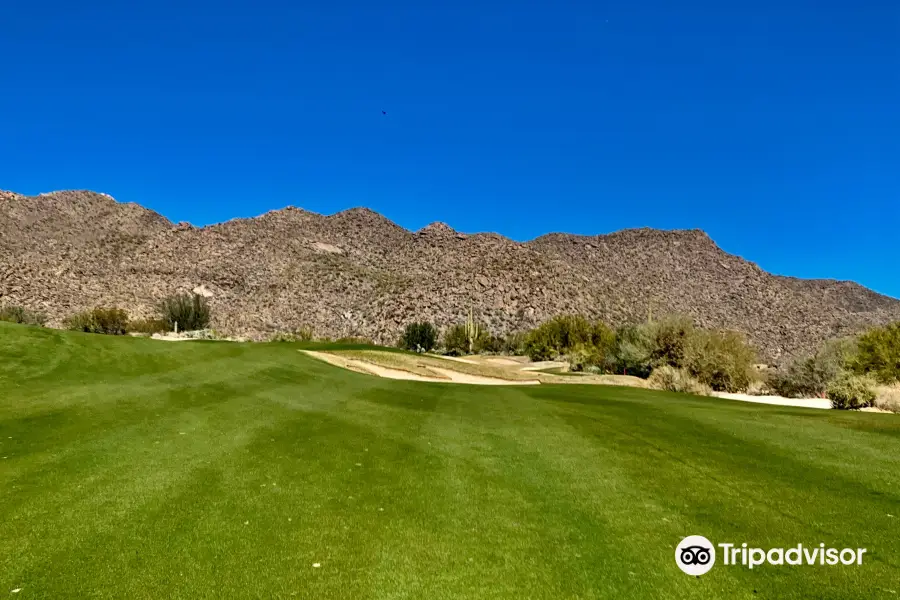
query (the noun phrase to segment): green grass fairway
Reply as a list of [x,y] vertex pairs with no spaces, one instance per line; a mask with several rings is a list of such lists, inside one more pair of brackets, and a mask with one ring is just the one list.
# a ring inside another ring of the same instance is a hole
[[[385,380],[341,370],[303,355],[296,344],[170,343],[64,332],[0,324],[0,598],[86,598],[543,599],[816,598],[849,599],[900,598],[900,418],[890,415],[794,409],[604,386],[480,387]],[[683,574],[674,563],[674,548],[690,534],[766,548],[802,544],[868,548],[863,566],[737,567],[716,566],[699,580]]]

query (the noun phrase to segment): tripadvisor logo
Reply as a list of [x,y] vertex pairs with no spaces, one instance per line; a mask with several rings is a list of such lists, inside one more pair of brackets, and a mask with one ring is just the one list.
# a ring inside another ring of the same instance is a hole
[[680,542],[676,549],[675,556],[676,562],[679,568],[688,575],[697,576],[705,574],[714,566],[716,559],[716,554],[714,545],[706,538],[702,536],[693,535],[685,538]]
[[717,556],[716,547],[720,549],[722,564],[729,566],[744,566],[750,569],[766,564],[795,566],[808,565],[828,566],[843,565],[862,565],[863,555],[868,551],[863,548],[846,548],[842,549],[826,548],[824,543],[809,547],[799,544],[795,547],[766,549],[751,547],[746,544],[722,543],[715,545],[703,536],[692,535],[685,538],[676,546],[675,557],[676,563],[680,569],[688,575],[699,576],[707,573],[715,565]]

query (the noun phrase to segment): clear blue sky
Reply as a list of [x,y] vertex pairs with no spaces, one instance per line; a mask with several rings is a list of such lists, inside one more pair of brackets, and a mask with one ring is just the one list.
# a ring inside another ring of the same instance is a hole
[[496,231],[522,241],[552,230],[596,235],[628,227],[703,228],[723,247],[778,273],[854,280],[900,298],[900,4],[891,0],[584,1],[458,0],[451,2],[341,0],[312,3],[266,0],[223,2],[32,1],[0,3],[0,188],[27,193],[85,187],[148,206],[171,219],[206,224],[292,205],[324,213],[365,205],[412,230],[439,219],[462,231]]

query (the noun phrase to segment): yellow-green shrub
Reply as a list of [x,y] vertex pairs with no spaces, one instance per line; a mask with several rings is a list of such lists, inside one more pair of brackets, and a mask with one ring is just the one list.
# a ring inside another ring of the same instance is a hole
[[673,367],[669,365],[664,365],[654,369],[648,379],[648,383],[651,388],[660,390],[699,395],[710,395],[710,388],[691,376],[686,370]]
[[746,341],[743,335],[733,331],[719,331],[698,329],[689,337],[685,350],[685,367],[690,374],[702,383],[717,391],[738,392],[746,389],[755,377],[754,365],[757,360],[757,353]]
[[875,383],[871,377],[852,374],[844,372],[828,385],[827,395],[831,402],[832,408],[843,410],[853,410],[872,406],[876,398]]
[[886,326],[873,328],[861,335],[858,339],[858,348],[855,356],[852,361],[852,370],[858,374],[871,374],[882,383],[888,383],[900,381],[900,321]]
[[125,335],[128,330],[128,320],[127,313],[121,308],[96,308],[89,311],[84,311],[70,316],[64,321],[64,325],[71,330],[111,335]]
[[28,310],[20,306],[5,306],[0,309],[0,321],[29,325],[33,325],[42,326],[46,323],[47,319],[46,315],[42,313]]

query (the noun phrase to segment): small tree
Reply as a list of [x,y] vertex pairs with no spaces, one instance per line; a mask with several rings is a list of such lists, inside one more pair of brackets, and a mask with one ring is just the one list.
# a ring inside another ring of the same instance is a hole
[[652,339],[652,345],[650,353],[650,361],[653,368],[667,365],[679,369],[684,366],[686,349],[690,338],[694,333],[694,324],[688,317],[669,316],[657,321],[647,324],[649,334]]
[[883,383],[888,383],[900,381],[900,321],[890,325],[871,329],[859,337],[857,354],[852,361],[852,370],[859,374],[870,373]]
[[652,370],[652,355],[654,342],[650,324],[622,326],[616,333],[616,341],[612,363],[614,370],[618,373],[647,378]]
[[829,385],[847,367],[856,351],[856,341],[851,338],[844,338],[829,341],[818,351],[813,355],[796,359],[785,368],[775,373],[768,382],[770,387],[779,395],[787,397],[820,397],[824,396]]
[[738,392],[747,388],[753,379],[753,366],[757,359],[756,351],[749,345],[741,334],[731,331],[698,330],[689,338],[689,342],[685,350],[685,366],[690,374],[704,384],[717,391]]
[[545,322],[529,333],[525,341],[525,353],[534,361],[550,360],[581,346],[592,345],[594,336],[603,337],[605,332],[591,325],[590,321],[579,315],[559,315]]
[[199,330],[208,328],[211,320],[211,312],[206,298],[196,293],[179,293],[165,298],[161,303],[159,309],[160,317],[166,324],[169,331],[173,331],[177,327],[181,331],[188,331]]
[[430,322],[415,322],[407,325],[401,338],[400,346],[408,350],[418,352],[426,352],[430,351],[435,347],[437,339],[437,330]]

